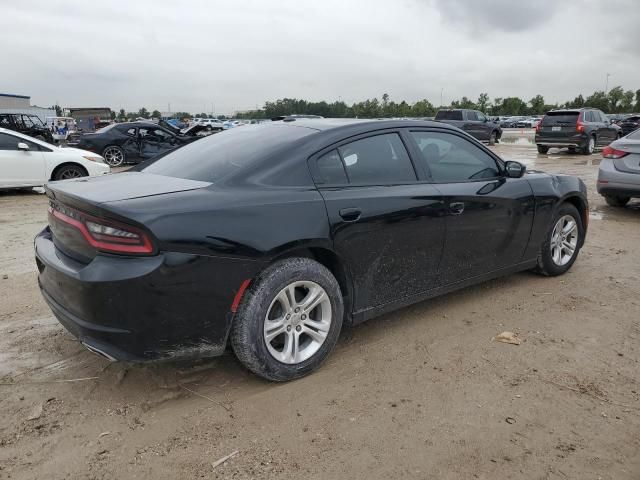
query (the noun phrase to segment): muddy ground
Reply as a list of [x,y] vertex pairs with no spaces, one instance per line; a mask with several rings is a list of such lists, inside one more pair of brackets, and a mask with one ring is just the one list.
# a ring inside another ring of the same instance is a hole
[[[539,156],[527,137],[516,133],[495,148],[504,158],[519,160],[531,167],[580,175],[590,188],[591,221],[587,242],[571,272],[561,278],[546,278],[524,272],[407,308],[345,331],[328,362],[312,376],[286,384],[270,384],[246,372],[230,354],[207,362],[149,367],[113,364],[87,351],[57,323],[38,292],[31,240],[47,221],[45,196],[34,193],[0,193],[0,479],[247,478],[323,478],[639,479],[640,470],[640,201],[620,210],[608,207],[594,190],[599,156],[575,156],[555,151]],[[518,346],[491,341],[494,336],[505,330],[517,332],[524,341]],[[211,463],[237,450],[237,454],[216,468]]]

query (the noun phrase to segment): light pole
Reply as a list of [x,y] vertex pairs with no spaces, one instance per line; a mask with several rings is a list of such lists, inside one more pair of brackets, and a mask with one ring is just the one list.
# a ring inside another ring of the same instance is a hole
[[605,95],[606,94],[608,90],[608,84],[609,78],[611,74],[610,73],[606,73],[605,92],[604,90]]
[[441,88],[440,103],[440,107],[441,107],[445,106],[443,104],[443,90],[445,89]]

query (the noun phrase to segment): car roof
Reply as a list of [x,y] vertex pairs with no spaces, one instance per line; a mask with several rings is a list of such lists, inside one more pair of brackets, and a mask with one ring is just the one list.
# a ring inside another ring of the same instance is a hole
[[432,127],[445,128],[455,130],[455,127],[439,122],[427,120],[377,120],[365,119],[343,118],[320,118],[316,119],[300,118],[293,118],[285,120],[273,122],[298,127],[302,127],[322,131],[326,131],[341,128],[345,129],[356,130],[365,132],[370,130],[377,129],[411,127]]

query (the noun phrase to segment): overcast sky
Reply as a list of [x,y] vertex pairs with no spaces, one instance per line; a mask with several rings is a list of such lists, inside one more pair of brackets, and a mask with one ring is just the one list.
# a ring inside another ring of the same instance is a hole
[[252,108],[284,96],[331,101],[341,98],[349,103],[389,93],[392,99],[413,102],[424,97],[438,105],[443,88],[445,103],[465,95],[475,99],[483,91],[491,97],[519,96],[528,99],[541,92],[548,102],[564,101],[605,87],[606,72],[610,73],[609,86],[621,85],[626,89],[640,90],[640,3],[636,0],[532,0],[526,1],[504,0],[188,0],[83,1],[24,0],[1,2],[0,92],[31,95],[33,104],[47,106],[58,102],[63,106],[105,106],[135,110],[143,106],[152,109],[193,112],[212,111],[212,103],[217,114]]

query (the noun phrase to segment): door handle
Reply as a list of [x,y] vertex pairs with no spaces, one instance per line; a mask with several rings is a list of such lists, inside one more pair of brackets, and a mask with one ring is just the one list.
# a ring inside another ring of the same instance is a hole
[[462,202],[453,202],[449,204],[449,210],[452,215],[459,215],[464,212],[465,204]]
[[347,222],[354,222],[360,219],[362,213],[361,209],[355,207],[350,208],[345,208],[340,210],[339,213],[343,220]]

